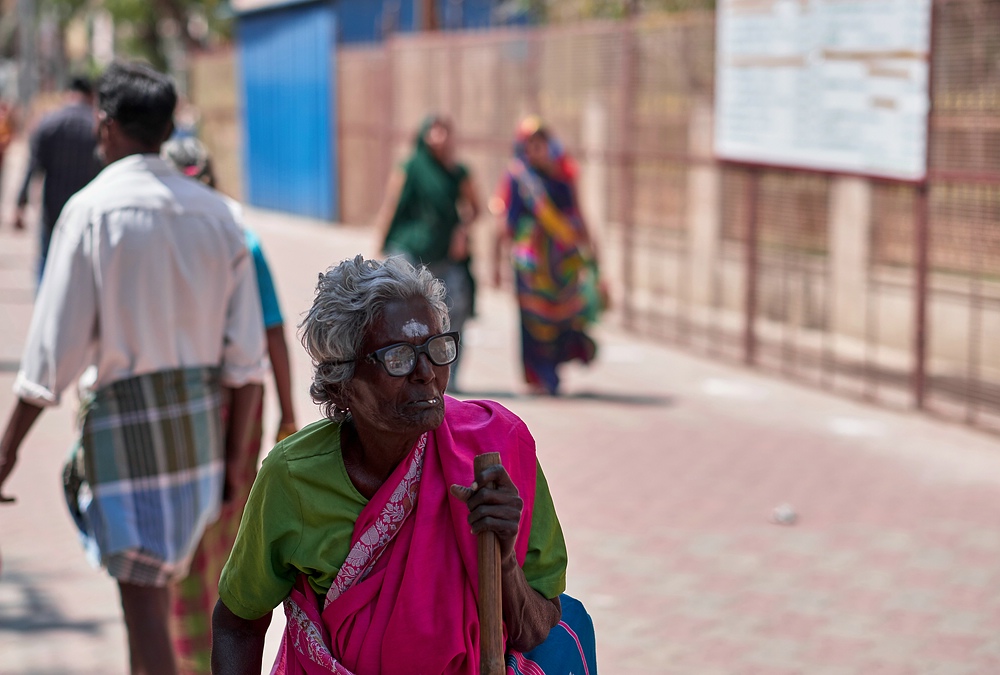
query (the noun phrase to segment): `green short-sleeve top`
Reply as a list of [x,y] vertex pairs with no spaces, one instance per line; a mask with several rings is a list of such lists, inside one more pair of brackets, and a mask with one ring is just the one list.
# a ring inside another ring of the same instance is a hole
[[[299,574],[305,574],[314,593],[325,595],[349,552],[354,525],[368,500],[357,491],[347,473],[341,453],[339,424],[327,419],[312,424],[274,447],[265,459],[251,491],[233,550],[222,572],[219,589],[221,599],[233,613],[250,621],[268,613],[286,598]],[[564,591],[567,553],[562,532],[541,466],[536,463],[537,478],[528,549],[523,568],[528,584],[546,598],[554,598]]]

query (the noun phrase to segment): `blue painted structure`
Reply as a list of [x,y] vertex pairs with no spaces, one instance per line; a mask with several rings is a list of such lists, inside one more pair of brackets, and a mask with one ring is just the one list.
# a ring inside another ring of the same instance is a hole
[[241,15],[238,24],[239,51],[244,111],[244,170],[247,201],[255,206],[330,220],[338,214],[336,163],[335,48],[337,22],[333,3],[325,0],[297,4]]
[[350,44],[382,41],[384,30],[408,32],[415,30],[419,17],[413,0],[403,0],[395,2],[391,0],[338,0],[336,7],[338,18],[338,44]]
[[[382,40],[386,31],[406,33],[418,31],[422,24],[420,0],[337,0],[335,4],[339,26],[338,44],[377,42]],[[496,10],[501,4],[500,0],[438,0],[438,26],[444,30],[479,29],[499,25],[527,24],[528,13],[504,13],[502,17]]]
[[[243,156],[246,199],[251,205],[329,220],[339,215],[336,134],[336,45],[381,41],[385,32],[413,32],[422,26],[421,0],[232,0],[233,7],[238,13],[237,29],[243,109]],[[483,28],[497,24],[499,0],[438,0],[438,25],[445,30]],[[525,16],[510,15],[503,21],[508,24],[524,24]]]

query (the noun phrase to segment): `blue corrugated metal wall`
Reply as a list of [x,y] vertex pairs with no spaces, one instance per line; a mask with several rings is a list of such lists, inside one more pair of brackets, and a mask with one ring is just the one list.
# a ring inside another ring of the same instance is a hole
[[333,3],[324,1],[239,16],[238,24],[244,111],[244,153],[247,200],[256,206],[330,220],[336,216],[338,209],[337,180],[335,174],[336,111],[333,102],[335,87],[335,49],[336,23]]
[[390,2],[383,0],[338,0],[335,5],[338,23],[338,43],[345,44],[375,42],[381,41],[383,37],[383,28],[393,31],[408,32],[414,31],[416,18],[413,0]]
[[341,0],[336,6],[338,25],[338,43],[374,42],[380,40],[382,35],[383,11],[382,3],[375,0]]
[[[342,44],[377,42],[383,39],[383,27],[395,32],[406,33],[417,31],[421,22],[421,2],[417,0],[336,0],[336,6],[339,33],[338,42]],[[514,8],[498,15],[496,10],[501,4],[500,0],[438,0],[439,25],[445,30],[476,29],[499,25],[522,25],[531,23],[528,9],[518,10]]]

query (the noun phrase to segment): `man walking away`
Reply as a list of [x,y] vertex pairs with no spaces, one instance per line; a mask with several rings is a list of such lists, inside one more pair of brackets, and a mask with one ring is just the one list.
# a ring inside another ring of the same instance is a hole
[[70,81],[67,93],[67,105],[44,118],[31,136],[29,166],[18,197],[14,225],[16,229],[24,229],[24,212],[29,199],[29,193],[32,180],[36,175],[44,175],[39,236],[39,256],[37,274],[40,282],[46,261],[53,229],[67,200],[91,181],[101,169],[95,153],[96,141],[91,81],[81,76],[74,76]]
[[[0,442],[0,502],[14,501],[2,492],[24,437],[45,406],[57,404],[62,391],[82,372],[93,393],[85,403],[81,436],[63,473],[72,518],[85,536],[87,550],[118,582],[128,637],[132,673],[173,675],[177,670],[169,634],[169,584],[185,575],[190,559],[206,525],[216,517],[248,438],[250,418],[259,403],[265,348],[263,324],[252,261],[241,230],[227,204],[212,190],[184,177],[158,157],[161,144],[170,134],[177,95],[170,79],[144,65],[115,63],[103,74],[98,87],[98,143],[108,167],[67,203],[54,233],[48,269],[41,284],[15,388],[18,399]],[[219,409],[224,398],[231,403],[225,427]]]

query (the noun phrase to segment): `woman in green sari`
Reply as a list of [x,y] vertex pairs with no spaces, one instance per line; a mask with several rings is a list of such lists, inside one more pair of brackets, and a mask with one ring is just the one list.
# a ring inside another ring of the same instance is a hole
[[[473,314],[475,285],[470,266],[471,260],[469,238],[471,226],[481,211],[477,191],[467,168],[455,160],[454,134],[451,119],[441,115],[430,115],[423,122],[416,136],[412,155],[392,173],[388,186],[385,201],[377,217],[376,224],[382,236],[382,252],[386,255],[401,255],[414,265],[422,264],[445,283],[452,330],[461,332],[465,321]],[[452,365],[451,388],[455,392],[458,369],[458,360]]]

